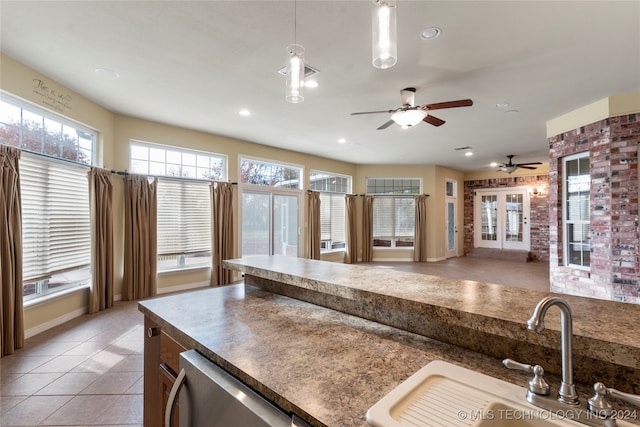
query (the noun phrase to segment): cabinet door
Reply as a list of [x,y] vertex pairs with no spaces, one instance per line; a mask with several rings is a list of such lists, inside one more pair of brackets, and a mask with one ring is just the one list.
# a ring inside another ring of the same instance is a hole
[[157,427],[163,425],[162,414],[158,411],[161,406],[160,381],[160,329],[158,325],[145,317],[144,360],[144,393],[143,397],[144,405],[143,417],[144,427]]
[[[164,424],[164,415],[166,412],[167,404],[171,390],[175,382],[176,377],[171,370],[166,364],[162,363],[159,370],[159,379],[161,391],[161,407],[162,421]],[[173,427],[179,427],[179,405],[176,400],[175,407],[173,418]]]

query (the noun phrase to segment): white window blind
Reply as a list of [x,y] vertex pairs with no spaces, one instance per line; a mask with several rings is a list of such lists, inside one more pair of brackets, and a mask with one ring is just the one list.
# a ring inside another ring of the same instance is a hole
[[49,278],[55,274],[89,266],[91,261],[91,245],[89,199],[87,173],[89,168],[26,155],[24,151],[20,163],[23,233],[23,274],[25,282]]
[[[210,266],[211,242],[211,213],[210,190],[209,182],[199,182],[194,180],[174,179],[164,179],[160,178],[158,183],[157,206],[157,250],[159,259],[158,270],[168,269],[176,266],[175,262],[167,263],[163,262],[171,258],[179,260],[177,266],[206,264]],[[185,254],[190,260],[185,262]]]
[[346,239],[345,235],[346,217],[345,196],[342,194],[336,194],[320,193],[321,225],[321,240],[328,240],[339,243],[344,243]]

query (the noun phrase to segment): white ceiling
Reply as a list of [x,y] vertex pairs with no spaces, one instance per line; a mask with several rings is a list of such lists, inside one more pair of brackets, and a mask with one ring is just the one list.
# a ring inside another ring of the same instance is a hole
[[[285,78],[276,72],[286,64],[286,46],[294,42],[294,1],[8,1],[0,1],[2,52],[115,112],[128,115],[359,164],[437,164],[465,171],[488,169],[490,161],[506,161],[505,154],[516,154],[515,162],[548,161],[545,121],[608,96],[640,91],[640,1],[398,1],[398,63],[389,70],[374,69],[371,64],[371,1],[297,1],[297,42],[305,47],[306,64],[320,70],[317,89],[306,89],[305,102],[291,105],[284,100]],[[379,132],[376,128],[388,120],[388,114],[350,116],[352,112],[394,109],[400,105],[400,89],[417,87],[416,104],[472,98],[474,106],[431,112],[448,123],[436,128],[424,122],[406,131],[395,125]],[[421,41],[420,30],[431,25],[442,28],[442,35],[434,41]],[[110,80],[93,72],[97,68],[114,69],[121,77]],[[455,147],[472,146],[473,156],[467,157]],[[247,107],[253,115],[242,118],[237,111]],[[498,102],[510,102],[509,108],[496,108]]]

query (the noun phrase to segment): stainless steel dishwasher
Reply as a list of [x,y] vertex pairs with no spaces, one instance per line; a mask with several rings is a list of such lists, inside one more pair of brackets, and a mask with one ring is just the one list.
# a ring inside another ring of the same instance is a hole
[[263,398],[244,384],[194,350],[190,350],[180,354],[180,372],[171,391],[165,415],[165,427],[171,427],[176,399],[179,395],[179,419],[180,427],[287,427],[302,426],[307,425],[295,416],[288,415]]

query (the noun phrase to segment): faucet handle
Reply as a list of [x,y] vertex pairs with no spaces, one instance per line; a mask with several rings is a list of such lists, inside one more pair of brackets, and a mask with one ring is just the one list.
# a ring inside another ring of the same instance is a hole
[[633,405],[640,406],[640,396],[622,392],[612,388],[607,388],[603,383],[599,382],[593,385],[595,393],[593,397],[588,400],[588,410],[602,418],[608,418],[612,415],[613,409],[611,405],[606,398],[607,395],[624,401]]
[[533,374],[533,377],[528,381],[529,391],[538,395],[546,396],[549,395],[549,386],[544,377],[544,369],[539,365],[534,365],[524,364],[507,358],[503,360],[504,366],[509,369],[525,371]]

